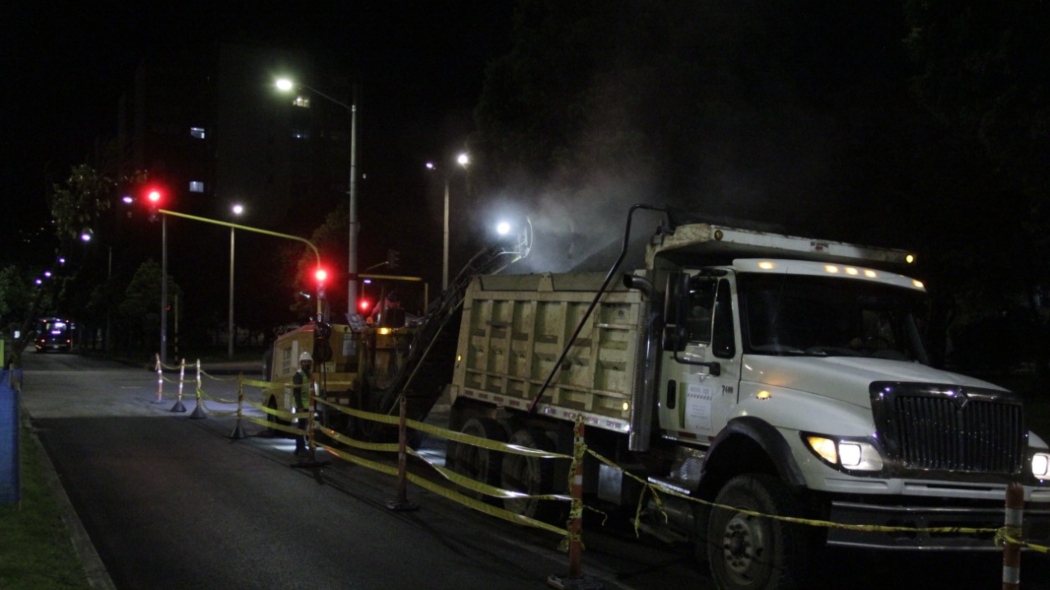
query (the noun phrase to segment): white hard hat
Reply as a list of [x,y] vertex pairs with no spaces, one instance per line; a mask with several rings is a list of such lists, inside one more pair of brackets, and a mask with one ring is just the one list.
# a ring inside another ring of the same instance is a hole
[[300,354],[299,361],[302,362],[307,361],[311,362],[313,361],[312,357],[310,353],[306,351],[305,351]]

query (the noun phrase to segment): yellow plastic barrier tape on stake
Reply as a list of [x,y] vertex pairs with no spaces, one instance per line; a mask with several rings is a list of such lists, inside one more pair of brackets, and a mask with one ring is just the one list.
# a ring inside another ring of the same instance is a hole
[[305,431],[295,427],[273,422],[269,422],[261,418],[250,416],[244,416],[244,419],[259,425],[275,430],[286,432],[295,435],[305,435]]
[[284,410],[278,410],[249,401],[249,404],[255,408],[267,414],[289,422],[299,418],[305,418],[309,415],[309,411],[291,412]]
[[318,447],[346,461],[392,476],[397,476],[397,468],[375,461],[368,460],[324,444],[320,444]]
[[1050,554],[1050,548],[1043,546],[1027,542],[1016,538],[1011,535],[1008,527],[1002,527],[996,531],[995,541],[996,547],[1001,547],[1007,543],[1020,545],[1024,548],[1043,554]]
[[567,535],[567,531],[559,527],[490,505],[439,485],[426,479],[410,473],[406,476],[410,482],[431,492],[486,514],[514,523],[548,531],[558,535]]
[[483,483],[453,471],[445,467],[432,463],[425,457],[413,449],[409,448],[405,450],[411,455],[425,462],[447,480],[463,488],[495,498],[504,499],[534,499],[560,501],[571,501],[570,496],[555,494],[542,494],[532,495],[511,490],[507,490]]
[[318,397],[317,402],[324,405],[332,408],[342,413],[363,419],[395,426],[399,424],[399,417],[395,416],[391,416],[362,411],[347,407]]
[[592,450],[588,449],[589,453],[600,461],[619,470],[650,488],[655,498],[660,492],[711,507],[733,511],[752,516],[772,519],[804,525],[867,532],[885,532],[889,533],[900,532],[921,532],[933,534],[977,534],[998,533],[1000,528],[950,527],[916,527],[852,524],[835,523],[830,521],[784,516],[763,514],[752,510],[710,502],[668,489],[654,487],[615,464]]
[[228,400],[216,397],[209,394],[202,389],[199,390],[202,395],[218,403],[229,404],[235,404],[238,402],[235,400]]
[[563,459],[572,460],[572,456],[526,447],[498,442],[485,438],[453,431],[409,419],[406,424],[409,428],[442,437],[453,441],[493,450],[540,458]]
[[[492,506],[436,484],[430,481],[410,473],[406,475],[410,482],[431,492],[489,515],[494,516],[515,523],[545,530],[561,535],[568,534],[564,529],[505,510]],[[397,468],[377,462],[364,459],[332,447],[322,444],[320,448],[346,461],[392,476],[397,476]]]
[[326,427],[320,426],[317,429],[337,441],[346,445],[359,449],[380,452],[391,452],[395,453],[399,451],[399,447],[398,443],[372,443],[360,441],[344,435]]
[[[541,458],[572,459],[571,456],[515,445],[511,445],[476,436],[460,433],[408,419],[406,426],[415,430],[431,434],[455,441],[487,449]],[[317,402],[341,412],[359,418],[390,425],[398,425],[399,417],[353,409],[319,397]]]
[[261,388],[264,390],[270,390],[281,389],[285,387],[289,387],[293,384],[287,383],[288,384],[277,382],[264,381],[249,379],[244,379],[243,385]]
[[220,378],[212,375],[201,369],[201,374],[214,380],[219,381],[231,381],[235,379],[235,377],[224,377]]

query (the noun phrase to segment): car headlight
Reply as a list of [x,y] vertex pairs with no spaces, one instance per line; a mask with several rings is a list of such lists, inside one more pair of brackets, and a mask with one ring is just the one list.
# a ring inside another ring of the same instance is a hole
[[[834,467],[847,470],[868,471],[878,471],[882,469],[884,464],[881,456],[875,446],[863,440],[839,439],[824,435],[803,433],[803,439],[811,451],[824,461]],[[1048,463],[1047,469],[1050,469],[1050,455],[1047,455]]]
[[1039,479],[1046,479],[1050,474],[1050,453],[1038,452],[1032,456],[1031,465],[1032,474]]

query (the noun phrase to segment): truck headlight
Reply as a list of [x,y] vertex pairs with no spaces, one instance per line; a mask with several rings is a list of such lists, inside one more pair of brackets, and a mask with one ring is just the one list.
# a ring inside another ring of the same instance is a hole
[[1046,479],[1050,474],[1050,453],[1038,452],[1032,456],[1031,465],[1031,469],[1034,476],[1039,479]]
[[[883,461],[876,447],[865,440],[839,439],[823,435],[802,433],[803,439],[811,451],[825,462],[838,469],[862,471],[880,471],[883,467]],[[1046,457],[1050,461],[1050,454]],[[1048,462],[1048,469],[1050,469],[1050,462]]]

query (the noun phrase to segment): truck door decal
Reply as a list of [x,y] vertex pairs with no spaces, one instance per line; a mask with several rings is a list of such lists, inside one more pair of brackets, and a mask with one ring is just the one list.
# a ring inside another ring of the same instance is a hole
[[712,410],[713,392],[712,388],[698,384],[688,384],[685,402],[685,416],[684,425],[686,430],[692,432],[712,430]]

